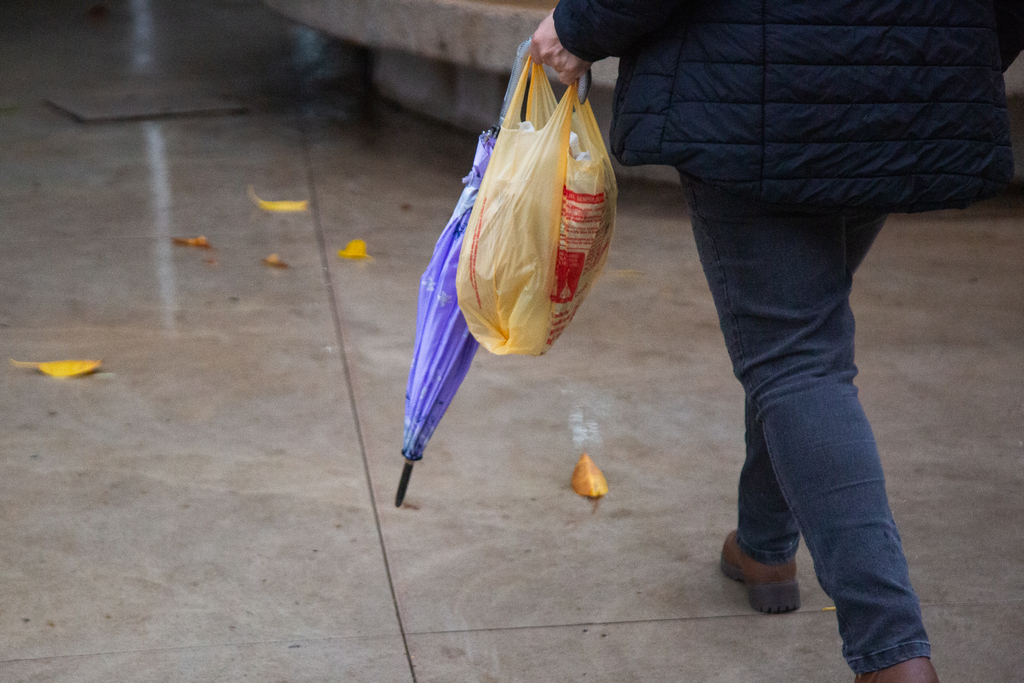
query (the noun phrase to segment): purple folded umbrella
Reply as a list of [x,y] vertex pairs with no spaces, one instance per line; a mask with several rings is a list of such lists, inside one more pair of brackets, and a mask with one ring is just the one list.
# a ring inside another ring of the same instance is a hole
[[480,135],[472,170],[464,180],[466,186],[454,212],[436,244],[432,258],[420,281],[415,346],[406,395],[404,440],[402,452],[406,460],[396,497],[396,506],[402,505],[414,462],[421,459],[426,445],[467,373],[479,345],[471,335],[459,307],[455,280],[463,236],[485,171],[494,147],[497,129],[492,129]]

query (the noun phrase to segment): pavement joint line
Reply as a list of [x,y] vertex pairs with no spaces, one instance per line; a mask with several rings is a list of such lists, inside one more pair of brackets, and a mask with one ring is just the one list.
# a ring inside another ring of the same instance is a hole
[[819,616],[825,613],[818,609],[806,608],[780,615],[769,615],[758,613],[743,613],[686,617],[672,617],[628,620],[618,620],[599,622],[587,622],[556,624],[545,624],[499,627],[487,627],[463,629],[425,631],[409,631],[406,635],[415,636],[497,632],[575,628],[668,623],[718,620],[739,618],[743,619],[773,617],[791,618],[802,615]]
[[236,648],[272,645],[325,643],[364,640],[379,640],[397,637],[395,634],[382,633],[378,635],[328,636],[310,638],[306,637],[301,637],[290,639],[278,639],[215,643],[154,647],[144,647],[132,649],[69,653],[5,659],[0,659],[0,665],[6,664],[63,659],[112,656],[117,655],[198,650],[209,650],[223,648]]
[[[269,645],[324,643],[340,641],[375,640],[394,638],[393,634],[382,633],[371,635],[362,635],[280,638],[274,639],[200,644],[61,654],[5,659],[0,659],[0,665],[13,663],[89,657],[95,657],[152,652],[166,652]],[[611,621],[603,622],[588,622],[465,629],[420,631],[409,631],[404,634],[410,636],[450,635],[513,631],[648,624],[726,619],[730,618],[793,617],[800,615],[822,615],[820,610],[809,608],[798,610],[787,615],[737,614]],[[1024,598],[1000,601],[921,604],[923,606],[937,607],[988,606],[1024,603]]]
[[[822,616],[833,611],[819,608],[806,607],[792,612],[780,615],[771,615],[752,612],[748,613],[741,613],[685,617],[667,617],[663,618],[603,621],[556,624],[544,624],[498,627],[488,627],[445,630],[406,631],[407,636],[416,636],[495,632],[529,630],[540,630],[570,628],[649,624],[742,618],[793,618],[799,616]],[[942,603],[921,603],[922,607],[985,607],[1020,604],[1024,603],[1024,598],[998,601]]]
[[394,610],[412,682],[417,683],[417,678],[398,601],[372,480],[359,410],[356,399],[337,299],[335,293],[318,198],[316,182],[314,175],[308,121],[301,121],[303,153],[310,199],[309,207],[320,254],[323,273],[341,361],[365,476],[370,503]]

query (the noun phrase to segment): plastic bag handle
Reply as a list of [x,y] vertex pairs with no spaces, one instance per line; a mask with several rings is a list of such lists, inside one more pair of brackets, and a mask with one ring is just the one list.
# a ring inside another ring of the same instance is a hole
[[[500,129],[503,123],[518,83],[522,74],[532,42],[532,37],[522,42],[517,49],[516,57],[514,62],[496,127]],[[588,97],[592,82],[591,70],[589,70],[578,79],[578,97],[581,104],[585,103]]]

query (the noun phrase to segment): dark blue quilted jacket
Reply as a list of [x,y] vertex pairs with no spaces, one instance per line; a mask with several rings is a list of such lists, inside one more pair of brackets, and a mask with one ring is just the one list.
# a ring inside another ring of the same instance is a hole
[[1024,38],[1021,5],[1005,0],[999,27],[1007,29],[1001,45],[993,0],[730,0],[680,2],[664,0],[561,0],[555,12],[555,27],[565,48],[589,62],[609,56],[621,56],[611,136],[613,152],[624,165],[667,164],[703,181],[768,203],[825,207],[872,207],[886,210],[913,211],[962,206],[999,192],[1012,178],[1012,158],[1002,70],[1015,57]]

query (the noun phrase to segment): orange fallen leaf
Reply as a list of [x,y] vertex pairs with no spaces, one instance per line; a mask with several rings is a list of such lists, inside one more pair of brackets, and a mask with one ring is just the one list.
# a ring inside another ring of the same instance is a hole
[[218,263],[218,259],[214,258],[209,258],[202,261],[205,263],[212,266],[217,266],[219,262]]
[[279,255],[277,253],[273,253],[263,259],[263,263],[268,266],[285,269],[289,267],[289,265],[280,259]]
[[308,210],[308,200],[294,201],[295,200],[273,201],[267,201],[259,198],[255,193],[254,188],[250,185],[248,188],[248,193],[250,197],[260,209],[272,212],[300,212]]
[[372,260],[372,257],[368,255],[366,242],[360,239],[356,239],[349,242],[346,247],[338,252],[338,256],[343,258],[357,260]]
[[604,476],[588,455],[583,453],[574,469],[572,476],[572,489],[581,496],[593,499],[599,499],[608,493],[608,486]]
[[35,369],[45,374],[57,377],[74,377],[94,373],[100,366],[103,361],[95,360],[71,360],[34,363],[36,362],[22,362],[11,359],[11,363],[16,367],[31,369]]
[[212,248],[207,238],[203,235],[193,238],[173,238],[173,243],[180,246],[184,246],[208,249]]

